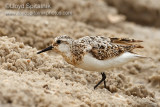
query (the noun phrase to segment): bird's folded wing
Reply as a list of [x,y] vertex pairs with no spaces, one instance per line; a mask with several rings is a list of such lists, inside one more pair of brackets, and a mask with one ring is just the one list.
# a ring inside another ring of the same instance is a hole
[[100,60],[103,60],[115,57],[120,55],[124,53],[125,52],[132,52],[133,49],[138,48],[143,48],[142,46],[137,44],[132,44],[137,42],[141,42],[143,41],[139,40],[124,38],[110,38],[99,36],[85,36],[87,37],[82,37],[84,38],[79,39],[79,43],[85,43],[87,45],[91,46],[90,50],[89,51],[94,57]]
[[140,45],[136,45],[138,44],[132,45],[119,45],[115,44],[111,43],[113,44],[106,44],[106,46],[105,46],[101,44],[100,44],[97,46],[93,46],[91,50],[90,51],[91,54],[96,58],[100,60],[110,59],[111,58],[119,56],[124,53],[127,52],[132,52],[133,49],[138,48],[144,48]]

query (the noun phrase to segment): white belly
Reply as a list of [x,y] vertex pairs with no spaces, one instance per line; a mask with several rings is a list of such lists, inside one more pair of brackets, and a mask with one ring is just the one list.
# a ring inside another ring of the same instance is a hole
[[136,54],[135,54],[127,52],[125,53],[124,53],[121,55],[120,56],[109,59],[103,60],[99,60],[95,58],[89,53],[85,55],[83,60],[81,64],[77,65],[77,67],[81,68],[86,70],[93,71],[101,72],[107,70],[107,69],[120,66],[126,63],[136,59],[141,56]]

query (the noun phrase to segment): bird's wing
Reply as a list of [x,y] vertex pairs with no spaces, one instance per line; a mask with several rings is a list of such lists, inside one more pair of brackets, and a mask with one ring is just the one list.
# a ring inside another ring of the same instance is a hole
[[[90,36],[92,37],[86,36],[88,37],[84,37],[80,39],[79,38],[79,42],[81,42],[91,46],[92,47],[89,51],[89,53],[90,53],[96,58],[100,60],[103,60],[115,57],[120,55],[125,52],[131,52],[133,49],[138,48],[143,48],[142,46],[135,44],[129,44],[127,43],[141,42],[139,41],[135,41],[137,40],[122,38],[124,39],[114,38],[109,38],[97,36]],[[118,43],[123,43],[121,44],[116,44]]]

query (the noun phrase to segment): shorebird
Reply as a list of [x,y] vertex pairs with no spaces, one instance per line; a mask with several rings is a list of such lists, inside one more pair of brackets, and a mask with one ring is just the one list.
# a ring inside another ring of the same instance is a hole
[[86,36],[75,40],[68,36],[64,35],[55,38],[51,46],[36,53],[39,54],[46,51],[52,50],[63,56],[63,57],[67,63],[74,65],[76,67],[86,70],[94,72],[94,71],[99,72],[101,72],[102,78],[94,87],[94,89],[99,86],[102,82],[104,82],[104,86],[106,89],[106,83],[105,79],[106,79],[105,71],[111,68],[118,67],[124,64],[137,59],[140,58],[145,58],[142,56],[132,52],[134,48],[144,48],[140,45],[136,44],[133,43],[137,42],[141,42],[143,41],[139,40],[124,38],[112,38],[100,36]]

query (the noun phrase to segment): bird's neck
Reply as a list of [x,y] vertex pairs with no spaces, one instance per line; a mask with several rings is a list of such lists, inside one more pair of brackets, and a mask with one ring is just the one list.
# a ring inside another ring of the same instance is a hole
[[73,65],[72,61],[72,57],[71,52],[66,52],[68,53],[61,53],[61,54],[66,62]]
[[[59,48],[58,52],[60,53],[65,60],[67,62],[71,64],[72,54],[71,55],[71,50],[69,45],[61,45],[57,48]],[[60,50],[60,51],[59,52],[59,50]]]

